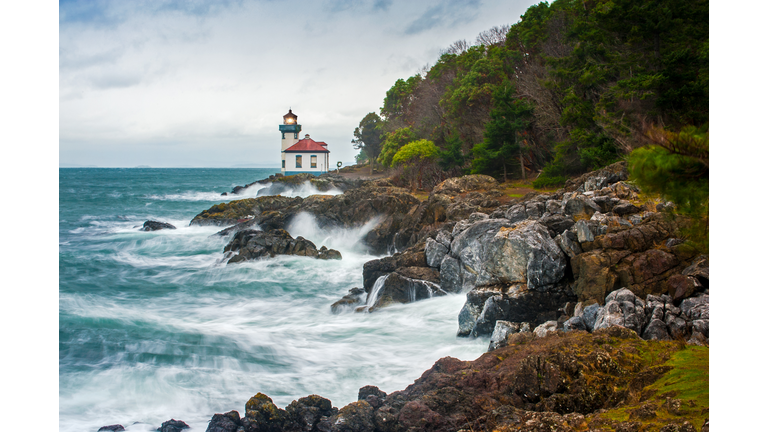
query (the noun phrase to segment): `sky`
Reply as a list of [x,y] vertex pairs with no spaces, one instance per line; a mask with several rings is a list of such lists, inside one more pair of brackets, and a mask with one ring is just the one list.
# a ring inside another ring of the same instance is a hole
[[437,60],[441,51],[460,38],[474,44],[477,34],[494,26],[516,23],[534,0],[420,0],[229,1],[104,1],[60,0],[59,11],[59,166],[117,167],[188,167],[279,166],[279,125],[290,107],[298,117],[304,134],[328,143],[332,161],[352,162],[357,151],[352,148],[353,130],[368,112],[378,112],[387,90],[400,78],[408,78]]

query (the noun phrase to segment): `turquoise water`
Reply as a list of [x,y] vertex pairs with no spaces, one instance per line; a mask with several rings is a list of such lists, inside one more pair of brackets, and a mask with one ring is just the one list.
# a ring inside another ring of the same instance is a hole
[[[170,417],[187,421],[194,431],[204,431],[212,414],[237,409],[242,415],[245,401],[258,392],[266,393],[281,407],[302,396],[320,393],[339,407],[355,400],[358,388],[372,383],[389,392],[405,388],[442,356],[474,359],[486,349],[488,341],[456,339],[457,317],[465,299],[461,294],[388,308],[372,314],[346,313],[332,315],[330,305],[353,287],[362,285],[362,265],[371,258],[357,242],[376,221],[354,230],[332,231],[318,229],[310,215],[298,216],[287,231],[343,252],[342,261],[322,261],[301,257],[285,257],[227,266],[223,261],[226,238],[211,236],[221,228],[187,226],[194,216],[211,205],[233,199],[219,194],[273,174],[278,169],[59,169],[59,419],[61,431],[96,431],[100,426],[121,423],[129,430],[153,430]],[[179,229],[145,232],[137,230],[148,218],[172,223]],[[308,185],[298,195],[317,193]],[[255,196],[258,190],[250,188],[245,195]]]

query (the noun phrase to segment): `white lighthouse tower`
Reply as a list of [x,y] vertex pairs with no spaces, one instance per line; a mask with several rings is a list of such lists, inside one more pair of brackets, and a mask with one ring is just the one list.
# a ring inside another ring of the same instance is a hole
[[289,112],[283,116],[283,124],[278,126],[282,135],[281,146],[281,156],[282,162],[281,169],[281,173],[285,175],[286,173],[286,155],[285,150],[297,143],[299,140],[299,134],[301,131],[301,125],[297,123],[298,117],[289,108]]

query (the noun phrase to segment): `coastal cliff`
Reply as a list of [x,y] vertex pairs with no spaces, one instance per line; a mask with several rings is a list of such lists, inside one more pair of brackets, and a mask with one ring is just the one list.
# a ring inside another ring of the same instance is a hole
[[[505,195],[493,177],[475,175],[449,179],[436,187],[425,200],[385,180],[367,181],[338,195],[297,198],[267,196],[221,204],[197,215],[191,224],[232,225],[219,233],[226,236],[252,229],[281,229],[300,213],[311,213],[325,228],[358,226],[373,219],[379,222],[363,240],[375,253],[402,251],[364,264],[362,285],[333,305],[336,313],[351,309],[370,312],[393,303],[407,303],[449,293],[467,293],[467,302],[458,317],[458,337],[491,337],[489,352],[472,363],[445,357],[405,390],[387,395],[373,387],[361,389],[360,400],[339,410],[318,395],[301,398],[282,411],[261,393],[249,401],[243,419],[235,412],[213,417],[208,431],[307,430],[329,431],[494,430],[708,430],[708,382],[709,290],[708,259],[682,238],[688,220],[669,211],[675,204],[644,195],[627,179],[626,164],[618,163],[568,182],[565,188],[552,193],[531,193],[517,200]],[[662,391],[659,382],[674,381],[673,391]]]

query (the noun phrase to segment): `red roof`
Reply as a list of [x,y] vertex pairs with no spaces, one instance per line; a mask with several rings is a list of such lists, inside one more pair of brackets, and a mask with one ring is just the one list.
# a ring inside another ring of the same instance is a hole
[[323,142],[317,142],[309,138],[304,139],[300,140],[295,144],[284,151],[287,152],[316,152],[329,153],[329,151],[323,146],[328,145]]

